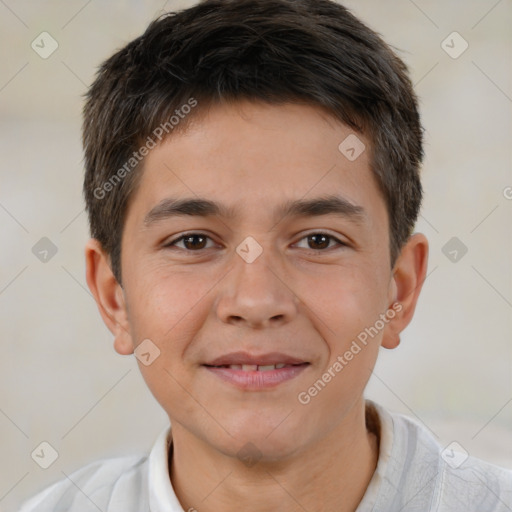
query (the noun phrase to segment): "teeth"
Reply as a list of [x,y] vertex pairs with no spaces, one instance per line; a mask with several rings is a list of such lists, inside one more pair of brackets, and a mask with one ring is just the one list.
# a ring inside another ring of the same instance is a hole
[[272,365],[253,365],[247,364],[241,365],[235,364],[226,366],[226,367],[234,370],[251,371],[269,371],[283,368],[286,366],[290,366],[283,363]]
[[276,366],[274,365],[267,365],[263,366],[258,366],[258,371],[262,371],[275,370],[276,368]]

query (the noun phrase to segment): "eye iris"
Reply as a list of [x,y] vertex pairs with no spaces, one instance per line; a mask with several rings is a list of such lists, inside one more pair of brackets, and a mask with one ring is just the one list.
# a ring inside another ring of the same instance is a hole
[[[183,238],[183,242],[185,246],[188,249],[198,249],[204,248],[206,237],[199,235],[189,235]],[[193,243],[189,244],[191,240],[198,240],[196,239],[201,239],[203,243],[201,243],[199,248],[198,245]]]
[[[206,243],[207,237],[200,235],[189,235],[183,237],[182,240],[186,248],[190,250],[199,249],[203,249]],[[309,245],[316,245],[316,247],[311,247],[314,249],[323,249],[328,248],[331,236],[323,234],[314,234],[308,236]],[[201,242],[196,243],[198,239]]]
[[[321,245],[321,247],[312,247],[317,249],[320,248],[325,248],[329,246],[329,236],[321,234],[317,234],[315,235],[310,235],[309,237],[310,241],[314,240],[313,244]],[[318,243],[317,240],[319,238],[323,239],[323,242]]]

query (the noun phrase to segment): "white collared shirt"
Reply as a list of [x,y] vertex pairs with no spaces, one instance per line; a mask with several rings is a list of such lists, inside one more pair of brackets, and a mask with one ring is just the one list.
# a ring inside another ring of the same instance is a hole
[[[380,441],[378,465],[361,503],[355,512],[512,512],[512,470],[502,468],[451,450],[444,451],[427,429],[404,415],[389,412],[371,401],[367,401],[367,406],[375,409],[380,423]],[[172,441],[170,425],[158,437],[148,457],[123,457],[101,460],[88,465],[42,491],[24,504],[20,512],[157,512],[185,512],[177,498],[170,480],[168,465],[169,448]]]

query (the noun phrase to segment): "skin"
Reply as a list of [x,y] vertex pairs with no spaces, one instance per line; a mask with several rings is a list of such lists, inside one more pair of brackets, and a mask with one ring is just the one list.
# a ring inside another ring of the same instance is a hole
[[[385,203],[369,166],[370,142],[359,134],[367,149],[351,163],[337,147],[353,131],[317,108],[298,104],[274,105],[242,102],[213,107],[183,132],[174,134],[147,155],[141,182],[128,207],[122,242],[122,288],[110,270],[109,257],[94,238],[86,246],[87,281],[104,321],[113,334],[115,351],[128,355],[145,339],[150,339],[161,353],[148,367],[138,362],[144,379],[172,422],[173,455],[169,470],[173,487],[184,509],[203,511],[354,511],[361,500],[378,462],[378,441],[366,428],[363,392],[375,364],[380,346],[391,349],[399,344],[399,334],[411,321],[426,273],[428,244],[423,234],[412,235],[392,269],[389,251],[389,223]],[[240,390],[216,377],[202,365],[214,358],[236,350],[258,354],[279,351],[311,363],[299,376],[274,388],[257,391]],[[365,210],[359,222],[348,216],[275,217],[274,211],[286,200],[311,199],[335,193]],[[206,198],[233,208],[234,218],[183,216],[162,218],[146,226],[143,220],[152,208],[167,197]],[[396,302],[402,308],[307,405],[298,402],[298,393],[306,391],[347,351],[358,334],[374,324]],[[264,251],[250,264],[235,250],[250,235]],[[251,442],[260,460],[252,466],[245,464],[236,453]],[[163,247],[188,231],[206,235],[207,239],[198,238]],[[311,239],[311,235],[323,233],[335,238]]]

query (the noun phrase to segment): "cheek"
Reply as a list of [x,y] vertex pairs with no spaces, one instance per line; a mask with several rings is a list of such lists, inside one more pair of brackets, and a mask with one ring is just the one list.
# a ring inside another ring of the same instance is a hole
[[[378,355],[382,331],[371,329],[387,309],[385,287],[379,283],[378,276],[369,272],[354,272],[339,273],[337,279],[326,280],[323,287],[324,294],[318,290],[309,294],[309,305],[317,315],[311,316],[316,328],[321,333],[328,351],[328,356],[322,363],[309,390],[305,390],[320,412],[324,408],[338,408],[340,404],[349,404],[362,393],[370,377]],[[344,413],[339,409],[335,418],[340,419]]]
[[208,292],[212,291],[212,284],[205,275],[189,271],[185,272],[153,269],[145,268],[145,272],[141,273],[137,281],[132,280],[132,318],[130,319],[132,331],[139,341],[149,338],[156,346],[159,352],[158,356],[149,366],[139,363],[140,372],[152,394],[165,410],[179,410],[185,416],[194,413],[196,405],[183,388],[192,389],[189,370],[185,360],[185,355],[210,309]]
[[190,388],[188,368],[185,362],[185,355],[210,309],[208,295],[213,285],[205,276],[198,273],[173,271],[157,271],[146,266],[136,279],[132,278],[126,285],[130,301],[130,327],[136,346],[147,338],[157,347],[153,349],[157,356],[151,364],[146,366],[141,360],[137,362],[142,375],[153,395],[166,411],[178,405],[174,402],[179,396],[179,407],[187,413],[193,411],[194,404],[187,401],[187,395],[183,393],[183,386]]
[[[203,273],[187,271],[186,272],[166,269],[150,269],[146,268],[137,281],[131,281],[131,288],[133,300],[131,322],[139,336],[153,337],[161,343],[169,343],[169,340],[178,340],[182,338],[184,331],[192,329],[198,325],[197,317],[201,312],[213,285]],[[173,347],[178,344],[173,342]]]
[[197,403],[192,397],[191,393],[187,391],[191,387],[184,374],[180,373],[179,367],[171,367],[168,356],[172,354],[163,354],[158,358],[149,366],[145,366],[139,363],[141,374],[148,388],[156,400],[166,412],[173,411],[178,419],[186,420],[187,417],[192,417],[197,414]]
[[301,284],[295,288],[301,300],[314,315],[309,315],[320,331],[325,334],[325,340],[336,340],[332,345],[339,345],[341,349],[348,342],[355,337],[366,327],[373,324],[378,317],[387,307],[386,301],[387,291],[379,275],[373,270],[367,270],[371,267],[363,266],[359,268],[349,267],[328,268],[321,274],[298,277],[297,282]]

